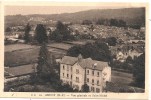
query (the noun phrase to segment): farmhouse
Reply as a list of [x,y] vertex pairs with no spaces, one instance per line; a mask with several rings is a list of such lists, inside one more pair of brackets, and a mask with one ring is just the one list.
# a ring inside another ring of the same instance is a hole
[[79,57],[75,57],[65,56],[63,57],[60,63],[60,78],[63,82],[64,84],[68,84],[74,88],[72,89],[75,89],[82,90],[82,86],[85,84],[87,84],[89,87],[89,91],[92,92],[103,92],[103,88],[105,88],[107,80],[109,83],[111,80],[111,69],[108,64],[107,62],[93,60],[90,58],[83,59],[81,55],[77,56]]

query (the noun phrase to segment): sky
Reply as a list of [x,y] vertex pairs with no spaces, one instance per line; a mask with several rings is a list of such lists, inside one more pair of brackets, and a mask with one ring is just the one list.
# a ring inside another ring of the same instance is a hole
[[[24,15],[33,14],[53,14],[68,13],[72,13],[82,11],[93,9],[110,9],[110,7],[100,6],[5,6],[5,15],[13,15],[20,14]],[[117,8],[122,8],[120,7],[114,7]]]

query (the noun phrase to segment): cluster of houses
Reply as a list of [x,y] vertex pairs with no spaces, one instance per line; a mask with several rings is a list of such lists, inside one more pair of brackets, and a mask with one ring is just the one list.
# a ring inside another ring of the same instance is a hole
[[119,39],[122,39],[124,41],[129,39],[133,39],[137,38],[138,34],[143,33],[141,34],[145,33],[143,29],[145,28],[137,29],[128,28],[120,27],[112,26],[96,25],[83,25],[76,24],[68,26],[73,30],[72,34],[75,35],[78,33],[79,34],[85,34],[93,36],[95,39],[102,38],[115,37]]
[[[139,36],[143,36],[139,34],[143,34],[145,33],[145,29],[143,27],[140,29],[136,29],[120,27],[111,26],[97,25],[83,25],[77,24],[71,25],[70,22],[62,22],[67,25],[68,25],[68,26],[71,31],[71,35],[76,36],[74,37],[78,36],[82,36],[85,35],[84,38],[86,37],[88,39],[96,39],[103,38],[114,37],[118,39],[120,42],[120,40],[124,42],[130,39],[130,40],[132,39],[133,40],[139,38]],[[23,37],[24,33],[24,31],[23,31],[25,27],[26,26],[13,26],[15,27],[10,27],[12,31],[8,32],[5,32],[5,38],[14,38],[16,39],[20,37]],[[45,25],[47,32],[48,37],[56,28],[57,27],[53,26]],[[33,37],[35,33],[36,25],[29,25],[31,26],[31,30],[29,34],[30,34],[32,38]]]
[[[127,57],[131,57],[133,60],[134,58],[139,56],[145,52],[145,42],[141,41],[140,41],[136,43],[128,41],[128,43],[118,45],[110,47],[111,53],[113,55],[115,55],[115,59],[121,62],[124,62],[125,61]],[[136,41],[135,39],[134,41]]]

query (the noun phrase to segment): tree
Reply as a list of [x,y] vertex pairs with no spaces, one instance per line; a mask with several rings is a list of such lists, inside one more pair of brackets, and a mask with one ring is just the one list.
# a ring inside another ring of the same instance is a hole
[[110,19],[110,25],[113,26],[118,26],[118,20],[116,19]]
[[71,34],[70,30],[67,25],[65,25],[60,21],[58,21],[56,27],[56,28],[52,33],[50,37],[50,39],[54,40],[58,42],[60,42],[64,40],[67,41],[65,40],[70,40],[71,38],[70,32]]
[[53,69],[51,67],[50,63],[49,65],[50,58],[49,57],[49,53],[45,43],[44,42],[40,48],[38,60],[37,71],[38,76],[42,78],[43,76],[43,78],[47,78],[48,75],[49,77],[50,72],[54,72],[52,71]]
[[48,39],[45,27],[43,26],[45,25],[39,24],[38,24],[35,30],[35,34],[36,32],[35,37],[35,38],[38,42],[38,43],[42,44],[43,42],[47,42],[48,40],[46,39]]
[[82,87],[82,92],[89,92],[89,86],[86,84],[85,83]]
[[85,45],[79,46],[74,46],[70,48],[67,52],[67,55],[76,57],[80,54],[85,58],[91,57],[92,59],[104,61],[111,61],[111,53],[109,49],[109,48],[105,43],[96,41],[95,43],[86,43]]
[[144,88],[145,86],[145,53],[143,53],[143,54],[139,56],[139,57],[134,60],[134,66],[133,71],[133,75],[135,78],[135,85],[139,87]]
[[5,30],[5,32],[11,32],[11,28],[9,27],[8,26]]
[[104,25],[105,20],[103,19],[98,19],[96,22],[97,25]]
[[115,46],[117,42],[117,39],[114,37],[110,37],[106,39],[106,42],[111,46]]
[[66,84],[61,87],[61,92],[73,92],[73,88],[68,84]]
[[82,50],[81,46],[77,45],[75,46],[74,46],[70,48],[69,49],[67,53],[67,55],[70,55],[76,57],[81,53],[81,48]]
[[25,33],[24,37],[25,43],[28,43],[30,40],[29,33],[31,29],[30,25],[28,24],[30,23],[28,23],[25,28]]
[[118,26],[121,27],[126,27],[126,22],[122,20],[119,20],[118,22]]
[[88,25],[92,24],[92,21],[88,20],[83,20],[82,25]]
[[127,63],[133,64],[133,60],[131,56],[128,56],[126,60]]
[[111,51],[109,49],[108,45],[106,43],[96,40],[98,41],[95,41],[94,45],[95,44],[97,48],[96,47],[94,52],[96,52],[95,58],[96,57],[98,58],[95,60],[99,59],[97,60],[108,61],[106,62],[110,61],[109,62],[113,59],[111,59]]

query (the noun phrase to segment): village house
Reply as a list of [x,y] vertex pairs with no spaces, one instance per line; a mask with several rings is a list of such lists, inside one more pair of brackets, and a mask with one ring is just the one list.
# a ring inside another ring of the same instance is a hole
[[105,88],[107,80],[109,83],[111,80],[111,69],[107,62],[93,60],[90,58],[83,59],[81,55],[77,56],[79,57],[75,57],[65,56],[63,57],[60,63],[60,79],[62,80],[64,84],[69,84],[73,89],[82,90],[82,86],[85,84],[87,84],[89,87],[89,91],[92,92],[103,92],[104,87]]
[[132,49],[128,50],[127,51],[125,50],[126,51],[122,50],[124,51],[119,51],[116,56],[116,60],[121,61],[119,62],[124,62],[125,61],[128,56],[129,58],[129,56],[133,59],[136,57],[141,56],[139,55],[143,54],[143,51],[140,49]]
[[143,41],[139,41],[136,43],[130,43],[118,45],[110,47],[111,52],[112,56],[113,56],[117,57],[115,59],[121,62],[124,62],[129,55],[133,60],[134,58],[139,56],[145,52],[145,43],[144,45]]

